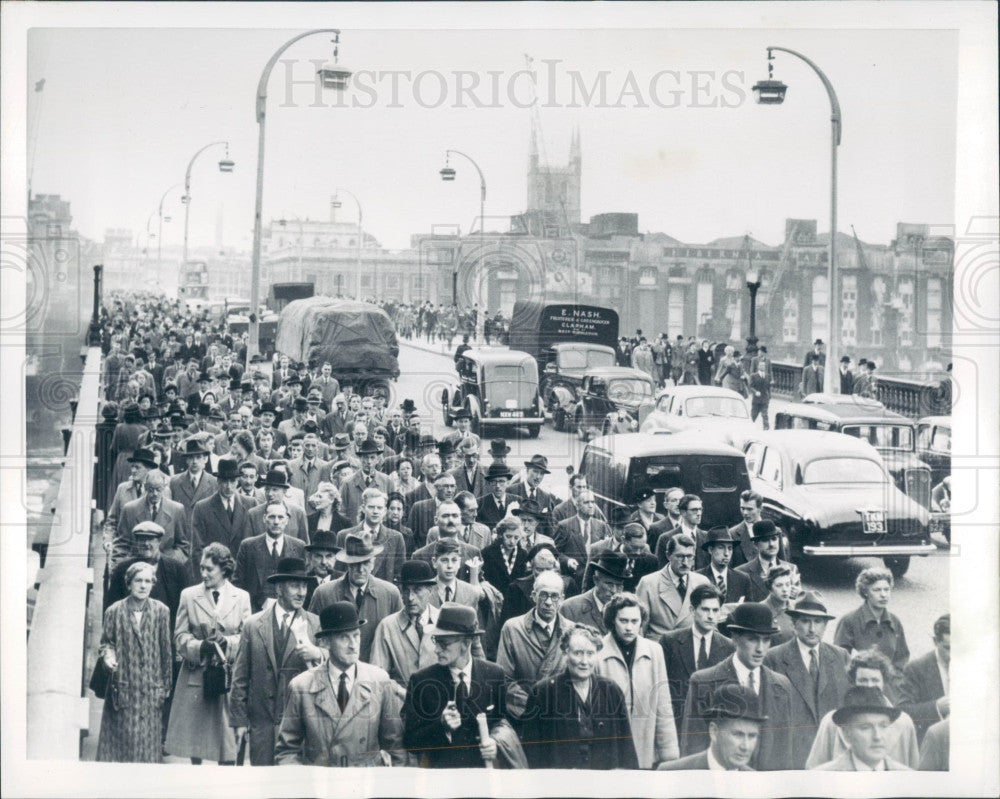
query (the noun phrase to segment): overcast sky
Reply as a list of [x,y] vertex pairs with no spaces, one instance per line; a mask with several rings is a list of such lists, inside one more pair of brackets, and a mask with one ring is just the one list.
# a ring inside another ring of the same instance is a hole
[[[757,106],[750,87],[766,75],[767,44],[801,50],[827,73],[839,96],[844,118],[839,175],[839,227],[870,242],[888,243],[898,222],[950,223],[954,216],[957,35],[948,31],[677,31],[666,28],[642,30],[488,30],[388,31],[344,30],[340,60],[355,72],[356,84],[340,107],[313,105],[315,93],[310,84],[286,85],[286,80],[307,81],[331,49],[328,36],[315,35],[292,46],[269,83],[264,217],[328,218],[330,196],[338,185],[354,191],[364,206],[365,228],[393,250],[408,246],[409,236],[449,222],[467,230],[478,211],[478,179],[468,163],[456,159],[457,182],[443,184],[438,175],[447,147],[463,150],[479,162],[488,184],[487,215],[505,216],[524,211],[531,111],[524,107],[536,96],[545,163],[564,165],[573,126],[580,127],[583,154],[582,219],[601,212],[638,212],[640,231],[660,231],[691,243],[747,233],[771,245],[782,242],[785,217],[817,218],[820,231],[829,229],[829,103],[821,82],[807,66],[788,54],[776,54],[775,75],[790,86],[784,106]],[[213,243],[218,209],[223,208],[225,245],[250,248],[256,163],[255,86],[271,53],[299,30],[34,29],[29,36],[28,87],[44,78],[44,90],[28,94],[29,155],[34,152],[33,192],[59,194],[71,201],[75,228],[98,241],[111,226],[142,231],[165,190],[182,180],[189,159],[203,144],[226,138],[237,171],[222,176],[215,166],[221,147],[201,155],[192,174],[191,245]],[[176,221],[164,229],[164,243],[181,243],[180,190],[174,190],[164,205]],[[340,219],[354,220],[354,204],[345,196]],[[524,73],[526,53],[533,58],[536,88]]]

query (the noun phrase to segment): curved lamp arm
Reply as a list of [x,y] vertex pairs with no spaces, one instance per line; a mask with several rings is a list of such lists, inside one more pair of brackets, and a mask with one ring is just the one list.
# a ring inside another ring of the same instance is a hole
[[479,166],[473,158],[466,154],[460,151],[452,149],[448,149],[446,152],[446,156],[455,155],[461,156],[470,162],[474,167],[479,175],[481,184],[481,202],[485,202],[486,196],[486,184],[484,176]]
[[256,120],[259,124],[263,119],[266,113],[267,87],[271,72],[281,55],[293,44],[302,39],[315,34],[323,33],[339,35],[341,31],[337,29],[313,29],[297,35],[289,40],[275,52],[265,66],[258,84],[256,98]]
[[801,53],[787,48],[776,46],[767,47],[769,55],[774,51],[785,52],[798,58],[811,67],[820,79],[826,89],[831,105],[831,121],[833,125],[836,145],[840,145],[841,141],[842,115],[837,95],[831,83],[823,71],[810,59]]

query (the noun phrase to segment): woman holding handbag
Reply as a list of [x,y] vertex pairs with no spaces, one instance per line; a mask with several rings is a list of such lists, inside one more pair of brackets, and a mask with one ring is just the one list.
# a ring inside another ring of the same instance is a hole
[[105,667],[113,673],[104,702],[96,759],[101,762],[142,763],[162,762],[162,707],[169,693],[172,672],[168,606],[148,596],[156,581],[155,566],[139,560],[126,570],[125,581],[129,596],[112,604],[105,612],[100,651]]
[[172,755],[191,758],[192,763],[199,764],[204,760],[216,761],[222,765],[235,763],[238,744],[229,723],[229,683],[230,665],[235,658],[244,622],[252,614],[249,594],[228,582],[236,565],[229,548],[214,541],[202,551],[200,567],[202,583],[185,589],[181,593],[175,628],[174,641],[177,653],[182,662],[175,689],[164,748]]

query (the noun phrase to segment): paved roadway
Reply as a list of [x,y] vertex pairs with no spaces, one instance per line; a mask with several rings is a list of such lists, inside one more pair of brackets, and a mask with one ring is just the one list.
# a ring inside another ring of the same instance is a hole
[[[944,556],[913,558],[909,571],[896,585],[890,608],[902,621],[911,653],[915,657],[932,649],[931,631],[934,620],[948,609],[948,563]],[[440,439],[446,432],[440,409],[440,398],[443,388],[457,381],[451,351],[444,352],[444,344],[408,343],[402,339],[400,358],[403,374],[393,386],[396,404],[411,397],[425,417],[433,420],[433,434]],[[861,602],[854,590],[855,577],[865,567],[881,564],[881,558],[853,558],[845,560],[824,560],[801,564],[804,587],[820,591],[831,613],[840,616],[856,608]],[[568,496],[568,476],[565,471],[568,465],[578,466],[583,446],[575,434],[556,432],[548,422],[537,439],[508,437],[512,451],[507,461],[514,469],[536,452],[547,455],[552,472],[542,486],[563,496]],[[786,402],[774,399],[771,404],[772,416]],[[835,621],[828,626],[827,640],[832,640]],[[503,435],[500,431],[487,431],[488,436]]]

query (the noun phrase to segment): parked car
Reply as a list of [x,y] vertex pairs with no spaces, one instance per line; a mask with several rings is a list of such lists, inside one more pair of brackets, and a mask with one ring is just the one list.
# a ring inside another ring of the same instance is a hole
[[[633,368],[612,366],[587,370],[583,377],[578,399],[568,413],[568,420],[563,422],[562,429],[575,429],[583,442],[596,435],[604,435],[612,432],[617,423],[631,431],[639,429],[636,414],[641,404],[650,400],[654,392],[654,383],[646,372]],[[559,412],[566,413],[561,406]]]
[[[917,423],[917,454],[931,470],[931,481],[932,487],[939,485],[945,478],[951,475],[951,431],[952,425],[950,416],[928,416],[920,419]],[[950,543],[950,526],[951,516],[950,511],[939,508],[931,501],[932,519],[931,523],[932,531],[940,534]]]
[[[907,417],[887,409],[881,404],[868,401],[845,401],[841,398],[847,395],[810,395],[812,401],[785,405],[775,415],[774,429],[801,429],[838,432],[866,441],[879,451],[898,488],[925,508],[930,508],[931,470],[916,454],[916,431],[914,423]],[[819,399],[829,396],[839,399],[824,402]]]
[[660,391],[654,402],[648,401],[639,409],[640,431],[673,433],[697,430],[717,436],[727,443],[737,445],[742,434],[759,429],[750,419],[746,400],[738,393],[729,389],[711,386],[687,385],[669,387]]
[[836,432],[821,432],[814,430],[759,431],[747,438],[744,449],[751,486],[764,497],[763,515],[782,527],[789,539],[792,557],[836,557],[879,556],[897,578],[909,568],[911,555],[928,555],[937,550],[930,538],[930,512],[898,489],[877,449],[865,441]]
[[648,488],[656,494],[658,511],[665,514],[664,497],[669,489],[677,487],[701,497],[703,505],[702,527],[737,524],[740,520],[739,495],[750,486],[745,460],[741,451],[722,442],[709,440],[697,433],[666,435],[658,433],[625,433],[594,438],[586,445],[578,470],[587,476],[588,485],[594,492],[599,505],[607,516],[613,506],[635,507],[638,493]]
[[561,431],[569,429],[585,374],[591,369],[613,367],[617,364],[614,348],[596,344],[577,342],[564,342],[555,344],[547,350],[547,357],[540,379],[539,393],[542,399],[547,413],[552,419],[554,428]]
[[526,353],[510,349],[485,347],[468,349],[457,362],[458,382],[450,389],[444,389],[442,397],[443,422],[449,426],[453,423],[454,414],[465,406],[472,416],[472,428],[478,435],[486,425],[502,427],[526,427],[531,437],[537,437],[544,422],[544,411],[538,395],[538,374],[535,359]]

